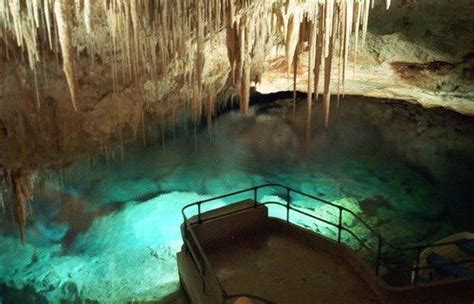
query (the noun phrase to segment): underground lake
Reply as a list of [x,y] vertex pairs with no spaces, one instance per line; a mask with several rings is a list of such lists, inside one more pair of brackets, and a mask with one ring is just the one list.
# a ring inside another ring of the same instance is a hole
[[[299,100],[294,105],[289,92],[269,96],[259,95],[252,100],[251,115],[243,116],[236,110],[224,109],[210,127],[204,123],[197,127],[187,122],[185,112],[175,123],[148,126],[145,144],[140,137],[133,143],[115,148],[101,155],[72,163],[66,169],[41,171],[35,178],[36,190],[31,205],[32,218],[27,227],[28,242],[22,246],[16,227],[9,219],[12,212],[7,204],[2,206],[9,216],[2,217],[0,243],[0,282],[3,303],[55,303],[84,301],[88,303],[142,302],[179,299],[179,285],[175,254],[182,245],[180,226],[183,220],[180,210],[187,204],[215,196],[268,183],[278,183],[332,202],[352,210],[393,245],[419,244],[433,242],[456,232],[473,230],[472,209],[474,174],[474,120],[443,109],[426,109],[406,102],[351,96],[344,97],[332,110],[330,128],[325,127],[320,103],[316,104],[308,130],[305,100]],[[337,210],[297,195],[292,198],[292,203],[303,210],[327,218],[337,218]],[[292,219],[295,223],[334,239],[337,232],[331,227],[294,214]],[[284,202],[286,195],[279,189],[268,189],[259,193],[259,200]],[[205,207],[211,209],[253,196],[250,192],[211,203]],[[369,239],[368,231],[354,218],[347,217],[343,220],[363,238]],[[283,218],[286,212],[277,207],[270,207],[270,215]],[[350,236],[346,236],[345,242],[351,244]]]

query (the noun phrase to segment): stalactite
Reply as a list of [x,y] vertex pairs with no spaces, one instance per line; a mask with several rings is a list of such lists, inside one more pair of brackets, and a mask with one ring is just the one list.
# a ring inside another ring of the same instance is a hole
[[145,111],[142,107],[141,115],[142,131],[142,141],[143,147],[146,147],[146,126],[145,115]]
[[176,129],[177,121],[176,114],[176,110],[174,107],[171,111],[172,130],[173,143],[173,147],[176,148]]
[[341,94],[341,87],[343,80],[344,75],[343,70],[343,58],[345,50],[345,44],[344,46],[345,38],[345,26],[344,22],[346,17],[345,2],[340,2],[338,5],[338,11],[341,12],[337,20],[336,24],[335,35],[342,38],[336,40],[337,44],[334,46],[337,52],[337,70],[338,74],[337,85],[337,89],[336,93],[337,97],[336,108],[340,107],[339,106]]
[[16,170],[9,173],[11,181],[15,214],[15,219],[18,225],[20,233],[20,237],[23,243],[27,242],[26,241],[26,224],[29,212],[28,208],[29,202],[32,198],[33,194],[32,175],[21,170]]
[[14,32],[16,37],[16,39],[18,46],[22,46],[23,40],[22,36],[21,35],[23,31],[22,30],[21,19],[20,0],[13,0],[8,2],[9,4],[9,8],[10,10],[13,23]]
[[365,43],[367,31],[369,14],[370,8],[370,0],[364,0],[364,7],[362,12],[363,16],[362,29],[362,45],[366,44]]
[[40,107],[40,98],[38,84],[38,79],[36,69],[33,70],[34,80],[35,94],[36,106],[38,110]]
[[240,87],[241,103],[240,110],[241,108],[241,113],[245,114],[247,113],[249,109],[250,91],[250,63],[247,59],[244,64],[243,71],[243,73]]
[[46,28],[48,39],[50,49],[53,49],[53,41],[51,32],[52,24],[50,12],[50,7],[49,0],[43,0],[43,7],[44,17],[46,24]]
[[239,49],[238,47],[239,52],[237,64],[238,69],[236,78],[237,84],[237,90],[241,90],[243,70],[245,63],[245,42],[246,36],[245,17],[240,20],[240,22],[238,26],[238,34],[237,36],[239,40]]
[[[308,71],[307,102],[307,110],[306,115],[307,113],[306,130],[306,146],[309,147],[311,136],[311,125],[312,109],[313,83],[315,60],[317,43],[317,16],[315,16],[311,22],[310,26],[309,39],[308,43],[309,47],[308,54]],[[315,14],[317,14],[317,4],[315,7]]]
[[70,92],[72,105],[75,111],[77,111],[76,99],[77,95],[77,87],[78,87],[74,71],[72,49],[70,31],[67,21],[69,17],[66,12],[68,4],[65,0],[55,0],[54,7],[54,12],[58,28],[59,42],[60,42],[63,60],[63,70],[66,76]]
[[[333,55],[334,49],[333,49],[335,37],[334,32],[331,31],[331,35],[329,35],[329,39],[325,42],[328,43],[328,53],[325,59],[324,90],[324,98],[325,120],[325,124],[327,128],[329,121],[330,106],[330,102],[331,94],[330,95],[331,87],[331,75],[332,69]],[[327,11],[329,7],[326,7],[325,13],[326,21],[326,25],[324,26],[329,26],[327,22],[328,15],[329,15]],[[335,25],[336,19],[333,19],[330,26],[332,29]],[[326,28],[325,34],[327,34],[329,30]]]
[[297,91],[297,78],[298,62],[299,58],[298,55],[299,51],[298,48],[297,48],[293,62],[293,115],[295,115],[296,109]]
[[344,38],[343,53],[343,57],[342,76],[341,74],[342,79],[343,95],[345,94],[345,83],[347,66],[348,62],[349,52],[350,43],[353,24],[354,4],[354,0],[348,0],[346,5],[347,5],[345,12],[344,29]]
[[8,199],[7,195],[9,187],[7,179],[8,178],[8,174],[7,170],[3,169],[1,170],[0,171],[0,183],[1,187],[0,198],[0,207],[1,205],[2,213],[5,214],[6,212],[6,206],[5,204]]
[[2,210],[2,212],[4,215],[6,211],[5,206],[5,202],[3,190],[1,194],[0,192],[0,206]]
[[195,115],[195,119],[199,120],[202,115],[202,99],[203,81],[202,76],[205,62],[204,49],[204,34],[203,13],[204,8],[200,2],[198,2],[197,23],[197,33],[196,52],[194,64],[194,72],[195,74],[193,86],[196,88],[196,94],[194,102]]
[[165,119],[161,119],[162,123],[160,124],[161,136],[162,151],[164,154],[165,150],[165,143],[166,145],[165,138],[165,133],[164,122],[163,124],[164,120]]
[[353,63],[354,65],[353,70],[353,74],[355,75],[357,67],[358,43],[359,45],[359,30],[360,26],[361,12],[362,4],[360,1],[356,1],[355,6],[355,19],[354,26],[355,30],[354,37],[354,51],[353,58],[354,56]]
[[133,37],[130,40],[128,48],[128,53],[130,54],[131,68],[131,72],[132,78],[136,81],[138,81],[139,67],[139,56],[140,52],[139,45],[139,39],[141,34],[140,30],[139,21],[139,8],[136,0],[132,0],[130,3],[130,7],[129,12],[132,25],[133,33],[129,34]]
[[294,15],[289,18],[288,22],[286,40],[285,47],[286,57],[288,65],[288,75],[290,74],[291,68],[293,64],[293,60],[295,60],[295,54],[299,41],[300,29],[300,25],[301,21],[299,19],[298,15]]
[[84,8],[83,13],[84,17],[84,21],[87,33],[90,34],[92,33],[92,29],[91,12],[91,0],[84,0]]
[[123,135],[123,130],[124,129],[120,128],[119,135],[119,144],[120,154],[121,164],[124,164],[125,158],[124,140]]
[[319,5],[317,19],[319,32],[317,38],[315,53],[315,57],[314,78],[314,87],[315,99],[318,99],[319,93],[319,87],[321,68],[323,61],[323,45],[324,37],[323,33],[324,17],[324,7],[321,5]]
[[208,98],[207,99],[207,109],[206,114],[208,130],[209,135],[211,138],[212,124],[212,118],[214,114],[215,95],[214,94],[212,89],[210,88],[209,87],[207,94]]
[[317,31],[317,4],[314,8],[314,13],[313,20],[310,21],[309,28],[310,26],[309,33],[308,47],[309,45],[308,54],[308,68],[307,99],[307,114],[306,137],[306,141],[308,145],[311,137],[311,121],[312,109],[313,85],[314,71],[316,51]]

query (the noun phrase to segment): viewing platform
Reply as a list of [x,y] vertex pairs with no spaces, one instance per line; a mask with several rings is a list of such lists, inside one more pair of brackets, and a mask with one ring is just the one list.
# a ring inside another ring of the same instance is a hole
[[[254,191],[254,199],[242,200],[224,207],[201,213],[201,205],[213,199],[189,205],[182,210],[185,220],[182,229],[184,244],[177,258],[181,284],[190,303],[384,303],[471,303],[474,299],[474,277],[422,284],[416,284],[416,273],[421,270],[416,265],[405,271],[407,275],[415,273],[415,282],[407,286],[395,287],[388,285],[379,275],[390,267],[383,256],[383,239],[379,239],[378,246],[375,250],[375,266],[371,265],[352,249],[341,242],[341,232],[352,233],[343,223],[342,214],[351,210],[340,207],[340,217],[338,222],[333,224],[339,231],[338,240],[332,240],[292,223],[290,219],[290,212],[303,212],[291,206],[291,192],[299,192],[279,185],[287,190],[287,206],[277,202],[258,203],[257,192],[259,188],[274,187],[276,185],[266,185],[238,192],[231,195]],[[270,217],[267,205],[279,204],[287,209],[287,220]],[[185,212],[191,205],[198,209],[198,214],[187,220]]]

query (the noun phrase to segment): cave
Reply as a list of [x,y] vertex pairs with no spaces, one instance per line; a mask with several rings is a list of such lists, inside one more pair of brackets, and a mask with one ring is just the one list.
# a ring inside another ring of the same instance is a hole
[[[473,0],[9,0],[0,0],[0,304],[21,303],[473,303],[474,297],[474,10]],[[291,241],[279,237],[297,234]]]

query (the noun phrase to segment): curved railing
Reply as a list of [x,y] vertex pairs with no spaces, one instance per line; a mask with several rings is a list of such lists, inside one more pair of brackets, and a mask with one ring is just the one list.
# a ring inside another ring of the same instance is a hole
[[[202,279],[203,289],[206,288],[206,281],[214,280],[219,288],[225,304],[227,300],[243,296],[265,303],[271,303],[270,301],[251,295],[228,295],[214,271],[212,266],[193,229],[192,224],[197,224],[252,208],[256,208],[260,205],[278,205],[286,208],[286,221],[290,224],[290,211],[296,212],[316,220],[337,228],[337,242],[341,243],[342,232],[345,232],[352,236],[358,243],[360,247],[365,249],[374,260],[374,271],[376,276],[380,277],[380,268],[384,267],[387,271],[406,272],[413,276],[411,282],[413,286],[417,284],[419,271],[432,268],[431,266],[420,266],[419,260],[421,252],[427,248],[455,244],[455,242],[444,243],[440,243],[433,245],[423,245],[400,248],[392,245],[385,241],[379,233],[373,229],[359,216],[351,210],[343,206],[338,205],[323,199],[291,188],[280,184],[270,183],[222,195],[188,204],[182,208],[182,212],[184,223],[183,239],[185,244],[185,248],[189,251]],[[218,215],[211,217],[202,218],[202,205],[210,202],[234,196],[252,191],[254,204],[253,206]],[[293,206],[292,201],[292,193],[309,198],[338,209],[338,219],[336,224],[327,219],[311,214]],[[343,217],[345,213],[350,214],[355,220],[359,221],[369,234],[369,238],[377,240],[375,248],[370,246],[367,241],[362,239],[349,228],[344,225]],[[286,204],[271,201],[262,203],[258,203],[258,191],[263,188],[278,188],[286,191]],[[383,248],[390,248],[392,252],[402,252],[416,251],[416,262],[412,265],[400,263],[390,263],[388,258],[383,255]],[[192,207],[197,207],[197,223],[189,223],[185,212]],[[462,264],[474,262],[474,260],[470,260],[451,263],[449,264]],[[194,249],[188,238],[188,232],[196,247]]]
[[[267,303],[271,304],[273,302],[263,298],[254,295],[246,294],[228,294],[220,281],[217,276],[207,256],[194,231],[191,226],[185,224],[185,233],[189,232],[192,239],[194,243],[197,248],[199,255],[198,255],[186,236],[183,238],[186,249],[190,252],[195,265],[200,275],[202,282],[202,287],[204,292],[206,289],[206,281],[214,280],[218,288],[224,303],[225,303],[229,300],[241,297],[245,297],[257,300],[263,303]],[[207,268],[208,274],[206,271]]]

